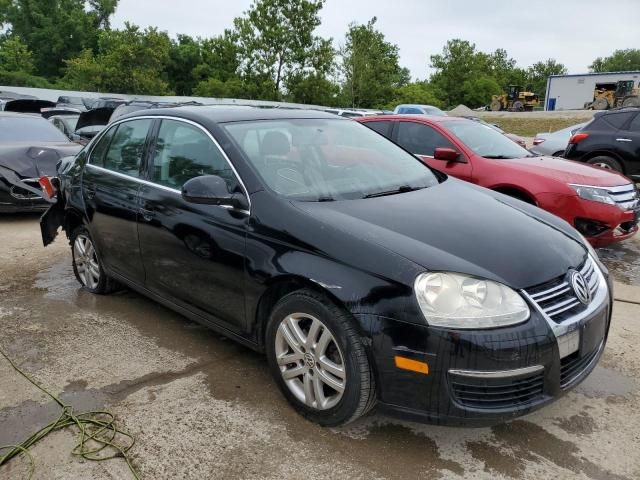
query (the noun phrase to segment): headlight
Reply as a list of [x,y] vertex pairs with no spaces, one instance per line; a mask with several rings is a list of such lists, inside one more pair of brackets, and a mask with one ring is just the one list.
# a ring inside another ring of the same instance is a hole
[[435,272],[422,274],[417,277],[414,287],[416,296],[420,307],[425,318],[430,325],[460,329],[477,329],[501,327],[517,324],[525,321],[529,318],[530,312],[528,306],[521,296],[507,286],[488,280],[484,280],[454,273]]
[[613,205],[616,205],[616,201],[612,198],[607,190],[602,188],[588,186],[574,185],[570,185],[576,192],[580,198],[591,201]]

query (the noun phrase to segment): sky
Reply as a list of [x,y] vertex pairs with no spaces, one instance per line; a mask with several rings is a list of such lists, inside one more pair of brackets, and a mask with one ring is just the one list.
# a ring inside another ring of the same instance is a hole
[[[610,55],[615,49],[636,48],[640,47],[640,0],[610,0],[606,2],[594,0],[538,0],[530,3],[510,0],[327,0],[321,12],[322,24],[317,31],[320,36],[333,38],[336,47],[343,43],[346,30],[351,22],[365,23],[374,16],[378,17],[377,27],[389,41],[399,46],[401,66],[409,68],[414,78],[426,79],[432,71],[429,66],[429,56],[440,52],[448,39],[460,38],[474,42],[479,51],[491,52],[498,48],[504,48],[520,67],[526,67],[540,60],[554,58],[565,65],[571,73],[584,73],[596,57]],[[215,36],[232,27],[232,21],[250,6],[252,0],[153,0],[153,2],[137,0],[121,0],[112,21],[112,27],[121,28],[126,20],[142,27],[155,26],[174,37],[179,33],[205,37]]]

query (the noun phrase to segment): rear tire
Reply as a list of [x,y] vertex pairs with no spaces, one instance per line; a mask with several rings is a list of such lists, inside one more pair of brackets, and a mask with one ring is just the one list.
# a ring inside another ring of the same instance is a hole
[[592,105],[592,109],[595,110],[607,110],[609,107],[609,103],[607,99],[605,98],[598,98],[593,101]]
[[608,170],[613,170],[624,174],[622,165],[615,159],[611,157],[607,156],[598,156],[592,158],[587,161],[588,164],[602,168]]
[[624,100],[622,106],[625,107],[635,107],[640,106],[640,97],[629,97]]
[[374,376],[365,350],[350,314],[337,306],[325,296],[310,290],[300,290],[284,296],[273,308],[266,330],[266,353],[271,373],[285,397],[297,412],[309,420],[324,426],[338,426],[351,422],[367,413],[375,404],[375,385]]
[[116,281],[107,276],[95,249],[93,241],[89,232],[84,226],[78,226],[72,233],[70,237],[73,270],[76,278],[83,288],[95,294],[108,294],[118,289],[118,285]]

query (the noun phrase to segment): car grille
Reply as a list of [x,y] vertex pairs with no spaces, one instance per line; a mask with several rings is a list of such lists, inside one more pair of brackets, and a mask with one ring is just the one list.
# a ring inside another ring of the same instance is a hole
[[619,207],[625,210],[631,210],[637,207],[640,202],[639,195],[634,184],[628,184],[623,186],[611,187],[606,187],[609,194],[614,200]]
[[562,359],[561,360],[561,364],[560,383],[562,388],[565,388],[581,375],[589,366],[596,357],[602,346],[601,344],[600,346],[590,353],[581,357],[580,356],[578,351]]
[[[586,308],[586,306],[578,300],[571,286],[568,282],[565,275],[545,284],[527,290],[528,295],[549,318],[559,323]],[[587,282],[593,298],[598,288],[598,276],[595,271],[596,267],[589,256],[579,271]]]
[[451,385],[454,397],[458,403],[466,407],[480,409],[501,409],[522,407],[534,403],[543,396],[544,370],[539,372],[527,377],[522,377],[515,379],[493,379],[481,380],[457,376],[451,376]]

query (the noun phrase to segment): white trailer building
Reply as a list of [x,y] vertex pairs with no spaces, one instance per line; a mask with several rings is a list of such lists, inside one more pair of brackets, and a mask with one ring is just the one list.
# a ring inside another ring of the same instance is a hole
[[545,100],[545,110],[549,111],[554,110],[568,110],[583,109],[585,103],[593,101],[593,93],[596,85],[607,84],[614,84],[619,81],[626,80],[633,80],[636,87],[640,81],[640,71],[631,71],[629,72],[615,72],[557,75],[553,75],[548,78]]

